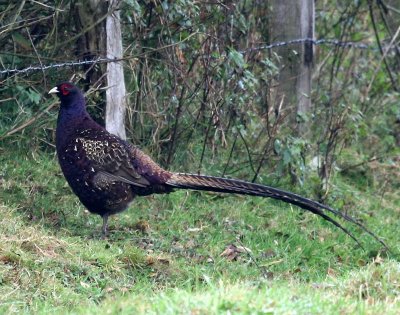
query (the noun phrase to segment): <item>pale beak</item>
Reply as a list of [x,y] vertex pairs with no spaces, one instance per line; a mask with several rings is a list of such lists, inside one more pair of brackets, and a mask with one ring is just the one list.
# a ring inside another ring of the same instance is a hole
[[48,93],[49,94],[54,94],[59,92],[58,88],[56,87],[52,88]]

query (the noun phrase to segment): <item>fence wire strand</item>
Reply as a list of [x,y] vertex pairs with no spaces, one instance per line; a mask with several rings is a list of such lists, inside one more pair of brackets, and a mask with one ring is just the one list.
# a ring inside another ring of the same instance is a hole
[[[252,47],[245,50],[239,51],[243,54],[256,51],[267,50],[279,47],[298,44],[305,43],[310,43],[315,46],[319,45],[334,46],[345,48],[361,49],[366,50],[375,50],[379,52],[379,48],[373,45],[364,43],[347,41],[342,41],[335,39],[320,39],[316,40],[311,38],[302,38],[287,41],[277,42],[268,45],[256,47]],[[29,66],[25,68],[19,69],[16,68],[12,69],[6,69],[0,70],[0,75],[4,75],[25,74],[36,71],[44,71],[50,69],[57,69],[62,68],[79,66],[86,65],[91,65],[99,63],[119,62],[125,59],[96,58],[91,60],[69,61],[61,63],[44,65],[35,65]],[[394,46],[389,49],[395,48]]]

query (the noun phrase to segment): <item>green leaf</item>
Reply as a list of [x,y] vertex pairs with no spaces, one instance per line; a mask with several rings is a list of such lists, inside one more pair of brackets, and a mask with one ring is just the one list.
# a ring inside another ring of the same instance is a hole
[[243,55],[239,52],[235,50],[231,49],[229,53],[229,59],[233,61],[236,66],[241,69],[245,67],[246,65],[245,61],[244,60]]

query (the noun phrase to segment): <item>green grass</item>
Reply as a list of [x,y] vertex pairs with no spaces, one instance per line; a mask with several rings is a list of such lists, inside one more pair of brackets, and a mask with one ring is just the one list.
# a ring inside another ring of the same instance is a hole
[[[110,219],[110,237],[106,240],[99,239],[101,222],[100,217],[89,214],[72,194],[61,174],[54,155],[15,152],[1,153],[0,193],[0,313],[9,314],[15,313],[128,314],[138,313],[177,314],[330,314],[396,314],[400,312],[400,266],[396,256],[385,253],[371,237],[348,224],[345,225],[360,239],[366,250],[359,249],[352,240],[331,225],[312,215],[285,204],[266,199],[180,191],[168,195],[138,198],[127,211]],[[353,186],[345,179],[338,179],[332,205],[352,205],[345,210],[363,221],[372,230],[383,238],[395,253],[399,252],[400,219],[398,190],[388,191],[383,198],[378,198],[374,187],[362,188]],[[231,244],[248,248],[229,257],[221,255]]]

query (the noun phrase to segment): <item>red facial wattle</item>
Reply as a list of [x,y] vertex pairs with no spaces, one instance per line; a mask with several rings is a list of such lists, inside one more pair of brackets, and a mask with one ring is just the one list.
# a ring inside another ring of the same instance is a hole
[[60,86],[60,93],[61,91],[62,95],[67,96],[70,92],[70,88],[72,87],[66,84],[64,84]]

